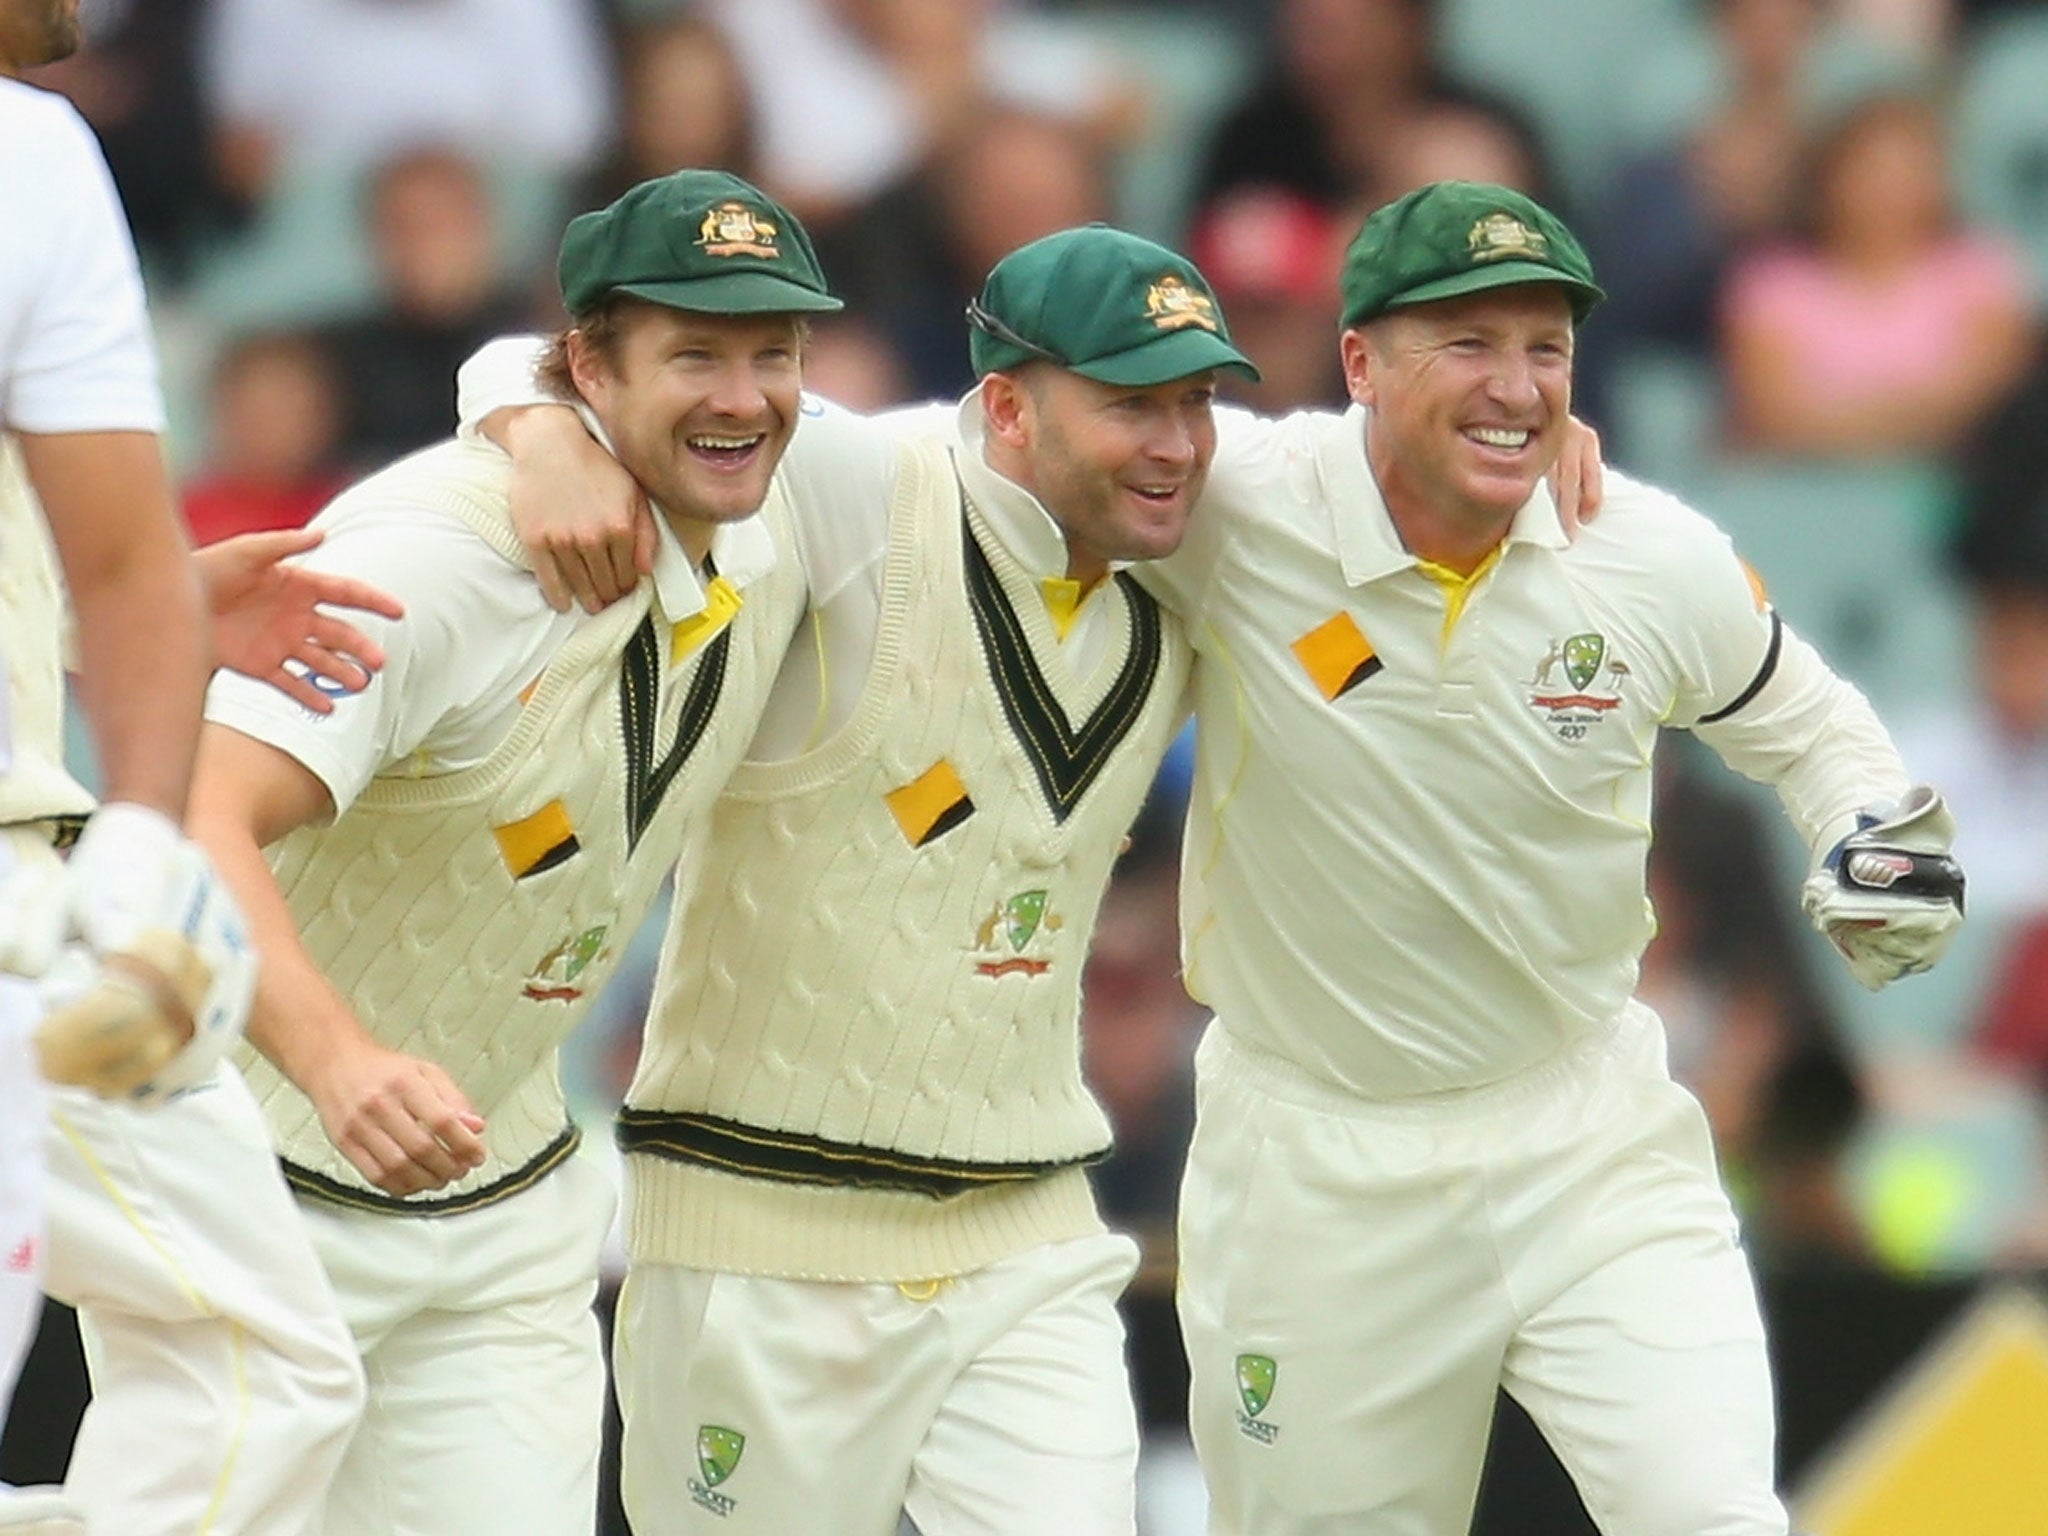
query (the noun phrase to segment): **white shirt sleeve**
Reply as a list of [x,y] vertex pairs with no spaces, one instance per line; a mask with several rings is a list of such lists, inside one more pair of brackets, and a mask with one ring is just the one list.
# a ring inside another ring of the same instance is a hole
[[109,170],[82,119],[63,99],[0,79],[0,214],[0,422],[19,432],[161,431],[164,417],[137,259]]
[[471,441],[481,440],[481,423],[497,409],[538,404],[562,404],[559,398],[544,390],[536,380],[535,370],[546,354],[548,340],[536,335],[501,336],[486,343],[460,365],[457,375],[458,436]]
[[1818,856],[1851,828],[1858,807],[1895,799],[1909,786],[1900,757],[1870,704],[1855,687],[1832,672],[1814,649],[1786,626],[1764,602],[1762,587],[1735,555],[1725,536],[1710,527],[1709,537],[1682,559],[1683,612],[1690,651],[1670,723],[1690,728],[1730,766],[1753,780],[1772,786],[1806,846]]
[[206,717],[282,750],[309,769],[329,790],[337,815],[346,811],[374,776],[403,766],[421,776],[458,771],[485,760],[517,718],[520,691],[537,676],[580,619],[550,611],[531,575],[506,560],[452,515],[388,503],[315,520],[329,537],[302,559],[307,565],[369,581],[402,602],[406,616],[396,623],[363,613],[355,621],[386,650],[386,665],[360,694],[336,697],[332,714],[315,716],[272,687],[233,673],[217,672],[207,694]]
[[1695,724],[1695,733],[1733,768],[1752,779],[1772,786],[1802,839],[1817,858],[1853,828],[1856,809],[1897,799],[1910,786],[1901,758],[1876,713],[1858,689],[1831,671],[1813,648],[1788,628],[1781,629],[1774,668],[1760,689],[1723,717]]

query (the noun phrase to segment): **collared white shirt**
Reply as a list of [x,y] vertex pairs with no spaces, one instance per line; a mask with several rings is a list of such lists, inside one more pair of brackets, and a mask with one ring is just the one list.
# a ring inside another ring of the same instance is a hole
[[[208,692],[206,717],[278,748],[301,762],[326,785],[339,816],[378,774],[401,772],[425,777],[461,771],[487,759],[518,720],[524,691],[539,677],[561,646],[591,616],[551,610],[531,572],[509,562],[455,514],[395,497],[383,500],[357,494],[313,520],[328,536],[303,562],[370,582],[400,600],[407,615],[395,623],[364,614],[357,622],[386,648],[386,665],[360,694],[336,697],[333,714],[317,717],[268,685],[228,672],[216,673]],[[672,624],[705,611],[707,586],[665,517],[660,517],[652,582],[661,615]],[[759,518],[718,525],[709,548],[717,574],[741,593],[776,564],[775,541]],[[469,451],[498,454],[489,444],[474,443]]]
[[1183,885],[1183,940],[1188,984],[1240,1040],[1364,1097],[1391,1098],[1460,1089],[1505,1078],[1611,1020],[1628,1001],[1653,923],[1645,891],[1652,753],[1660,727],[1691,727],[1741,770],[1776,783],[1806,836],[1905,784],[1897,759],[1862,699],[1778,626],[1721,532],[1672,498],[1611,471],[1602,516],[1568,545],[1543,490],[1519,511],[1498,557],[1465,581],[1420,563],[1402,543],[1366,462],[1362,411],[1224,423],[1215,473],[1181,552],[1140,572],[1190,622],[1200,731]]

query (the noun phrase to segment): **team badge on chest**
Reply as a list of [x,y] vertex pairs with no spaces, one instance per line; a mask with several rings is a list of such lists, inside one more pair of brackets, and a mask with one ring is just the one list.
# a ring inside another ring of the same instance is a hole
[[1572,744],[1581,741],[1622,703],[1622,691],[1632,673],[1626,662],[1612,654],[1604,636],[1597,632],[1582,632],[1551,642],[1528,681],[1528,705],[1560,739]]
[[1012,974],[1041,975],[1050,970],[1052,937],[1063,925],[1063,919],[1048,907],[1048,891],[1040,889],[1021,892],[996,905],[977,928],[974,952],[977,973],[994,978]]

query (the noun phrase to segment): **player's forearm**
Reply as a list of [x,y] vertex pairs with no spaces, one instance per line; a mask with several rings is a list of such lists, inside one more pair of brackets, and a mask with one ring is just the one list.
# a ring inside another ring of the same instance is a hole
[[1698,728],[1697,734],[1739,773],[1773,787],[1808,848],[1825,849],[1850,829],[1857,808],[1895,799],[1910,785],[1908,774],[1887,732],[1862,692],[1832,672],[1808,644],[1788,628],[1783,634],[1778,662],[1770,681],[1753,700],[1724,721]]
[[210,643],[201,594],[175,514],[160,443],[152,433],[24,434],[23,457],[56,543],[78,627],[79,697],[94,738],[105,799],[140,802],[179,820],[184,815],[205,682],[210,668]]
[[367,1041],[366,1032],[302,946],[296,922],[257,841],[246,825],[219,815],[210,805],[203,780],[191,817],[192,835],[206,850],[242,909],[261,963],[255,997],[245,1037],[289,1079],[307,1091],[321,1063],[332,1059],[349,1046]]

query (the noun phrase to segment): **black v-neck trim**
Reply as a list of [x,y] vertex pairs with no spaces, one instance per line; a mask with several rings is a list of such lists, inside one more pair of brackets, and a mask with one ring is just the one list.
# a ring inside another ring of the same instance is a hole
[[1024,625],[978,541],[966,512],[963,486],[962,538],[968,595],[985,656],[1006,717],[1033,766],[1054,819],[1063,824],[1139,720],[1157,677],[1163,651],[1158,603],[1124,571],[1115,574],[1130,618],[1130,642],[1118,674],[1102,699],[1076,729],[1061,706],[1031,648]]

